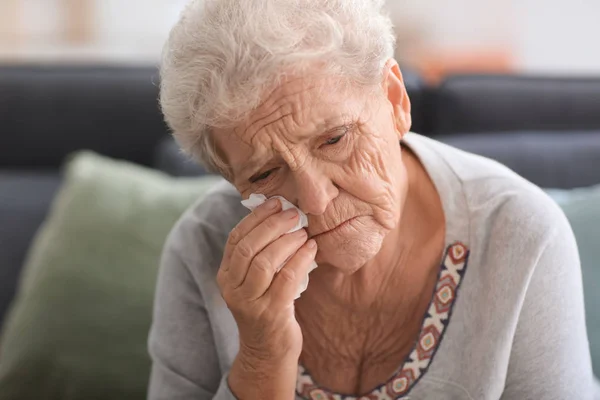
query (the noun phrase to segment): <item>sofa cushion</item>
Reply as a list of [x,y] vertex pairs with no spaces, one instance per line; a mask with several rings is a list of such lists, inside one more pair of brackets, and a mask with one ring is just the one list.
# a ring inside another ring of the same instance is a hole
[[453,76],[441,84],[436,94],[432,117],[436,123],[432,129],[435,134],[445,134],[520,130],[600,130],[600,78],[551,78],[508,75],[504,76]]
[[592,132],[569,131],[561,132],[547,132],[527,131],[471,134],[457,135],[444,135],[436,137],[436,139],[464,150],[494,159],[504,164],[522,176],[541,187],[564,188],[584,187],[600,183],[600,130]]
[[14,171],[0,170],[0,329],[4,319],[5,313],[13,297],[26,253],[35,234],[44,219],[60,183],[59,173],[55,171]]
[[584,294],[586,309],[586,321],[587,325],[594,371],[596,376],[600,376],[600,243],[600,185],[597,186],[566,191],[552,190],[547,191],[559,204],[567,216],[576,237],[581,260]]
[[0,166],[23,167],[58,167],[68,153],[82,149],[90,149],[112,157],[122,158],[145,164],[151,164],[156,144],[167,132],[158,103],[158,72],[155,67],[17,66],[0,66],[0,126],[2,130],[0,137]]
[[156,277],[162,246],[169,231],[182,212],[216,181],[216,177],[173,179],[162,173],[123,162],[117,162],[89,153],[81,153],[68,166],[62,187],[30,251],[16,298],[4,325],[0,346],[0,400],[29,399],[68,399],[72,400],[107,399],[145,400],[150,366],[146,345],[150,323]]

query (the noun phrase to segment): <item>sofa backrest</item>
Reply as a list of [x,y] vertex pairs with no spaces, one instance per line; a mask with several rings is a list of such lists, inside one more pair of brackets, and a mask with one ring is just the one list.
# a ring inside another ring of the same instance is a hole
[[541,187],[568,188],[600,184],[600,78],[560,78],[517,76],[482,76],[451,76],[434,91],[429,99],[429,117],[432,121],[430,135],[453,146],[497,160]]
[[600,130],[600,78],[575,78],[537,77],[513,75],[467,75],[450,77],[438,87],[435,94],[432,134],[462,134],[469,133],[535,130],[536,131],[565,131]]
[[66,155],[75,150],[87,148],[109,156],[126,159],[146,165],[151,164],[156,145],[167,133],[158,104],[158,71],[153,67],[52,66],[15,66],[0,66],[0,167],[27,168],[56,167],[62,163]]

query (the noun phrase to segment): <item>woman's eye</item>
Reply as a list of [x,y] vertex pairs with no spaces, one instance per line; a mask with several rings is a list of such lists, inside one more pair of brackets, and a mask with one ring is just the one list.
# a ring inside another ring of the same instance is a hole
[[331,138],[324,143],[327,145],[332,145],[337,143],[343,138],[345,134],[344,134]]
[[263,180],[269,177],[273,171],[274,170],[269,170],[257,175],[256,175],[250,178],[250,181],[253,183]]

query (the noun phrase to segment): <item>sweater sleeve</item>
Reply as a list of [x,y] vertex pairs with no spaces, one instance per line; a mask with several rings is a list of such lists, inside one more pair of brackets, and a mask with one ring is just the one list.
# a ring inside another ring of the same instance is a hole
[[206,308],[199,289],[179,254],[167,244],[164,251],[157,285],[152,326],[149,339],[149,350],[152,361],[152,369],[149,386],[148,400],[237,400],[227,385],[227,375],[221,373],[218,357]]
[[588,338],[586,331],[581,270],[577,247],[573,234],[564,214],[557,209],[551,229],[546,236],[545,244],[530,279],[520,312],[511,350],[509,365],[502,400],[524,399],[575,399],[588,400],[600,398],[595,390],[596,386],[592,371]]

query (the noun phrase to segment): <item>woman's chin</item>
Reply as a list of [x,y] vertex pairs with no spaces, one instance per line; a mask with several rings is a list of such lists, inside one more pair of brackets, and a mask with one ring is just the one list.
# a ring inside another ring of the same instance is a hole
[[355,272],[368,262],[380,251],[385,235],[382,231],[381,227],[369,226],[361,226],[362,229],[345,230],[344,232],[334,232],[322,234],[315,238],[318,246],[318,252],[315,261],[319,264],[327,264],[339,270],[344,273],[351,274]]

